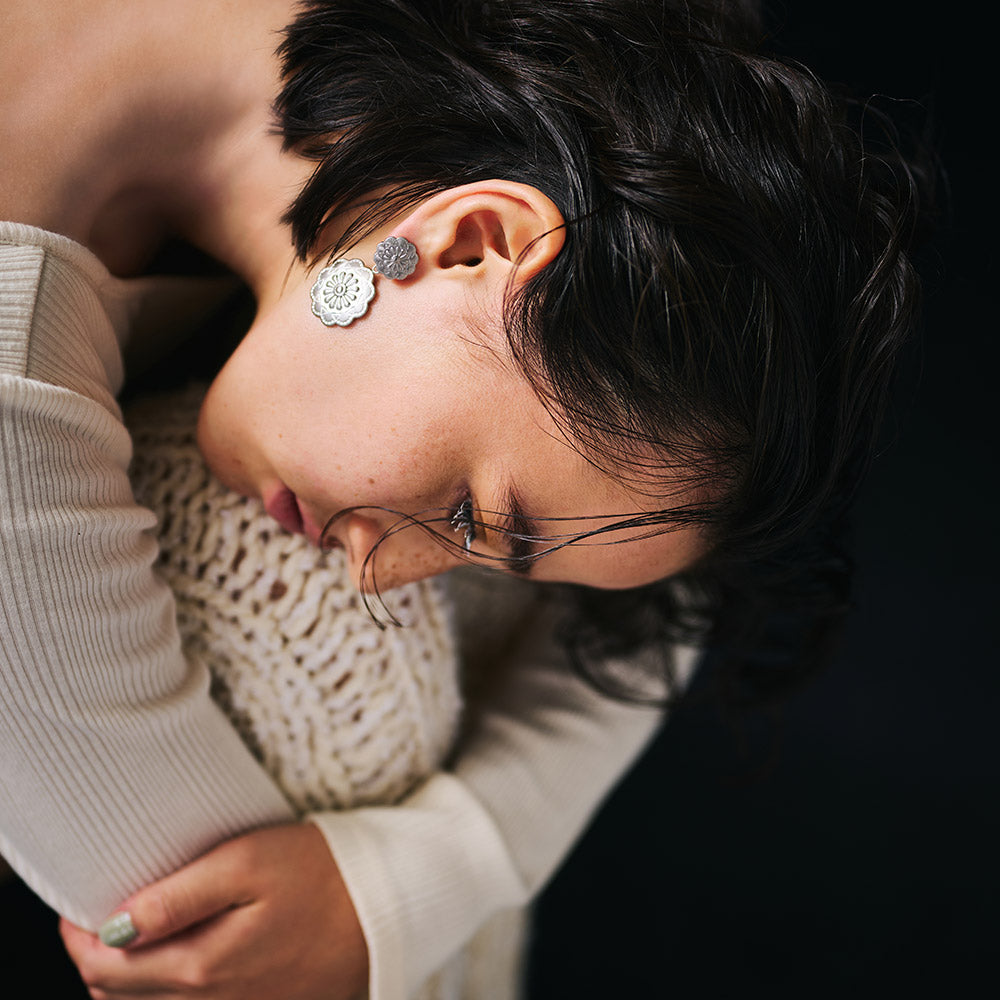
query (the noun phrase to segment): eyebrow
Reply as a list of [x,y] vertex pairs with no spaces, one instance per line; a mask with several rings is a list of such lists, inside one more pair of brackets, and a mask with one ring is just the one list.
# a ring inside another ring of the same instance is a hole
[[504,496],[503,503],[504,513],[497,527],[508,554],[504,561],[507,569],[514,573],[525,577],[530,576],[534,563],[535,539],[540,539],[539,525],[527,515],[522,502],[514,486],[509,484]]

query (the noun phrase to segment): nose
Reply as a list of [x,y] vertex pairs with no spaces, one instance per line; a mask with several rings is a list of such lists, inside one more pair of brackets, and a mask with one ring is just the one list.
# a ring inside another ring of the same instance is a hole
[[345,542],[347,563],[353,584],[358,590],[372,592],[376,586],[383,591],[445,572],[461,564],[464,560],[447,545],[440,543],[424,529],[415,524],[400,527],[384,538],[385,532],[399,521],[388,514],[384,520],[355,512],[347,516],[342,536]]

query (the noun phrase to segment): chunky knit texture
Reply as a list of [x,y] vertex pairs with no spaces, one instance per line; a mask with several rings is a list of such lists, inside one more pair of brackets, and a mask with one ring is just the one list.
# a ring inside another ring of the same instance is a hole
[[[439,766],[455,735],[460,708],[456,645],[442,585],[432,579],[396,589],[388,596],[392,612],[406,627],[379,628],[348,580],[342,552],[320,553],[302,537],[285,532],[266,514],[260,502],[235,495],[213,478],[196,447],[194,430],[202,389],[193,388],[140,401],[125,414],[136,448],[130,473],[137,500],[157,514],[160,554],[158,569],[174,591],[185,652],[212,664],[212,692],[244,739],[296,808],[302,812],[395,803]],[[512,999],[517,997],[526,913],[518,909],[500,912],[420,988],[413,1000]]]
[[289,534],[268,516],[259,501],[245,499],[222,486],[209,472],[195,444],[194,429],[202,391],[197,388],[145,400],[131,408],[126,418],[136,445],[131,474],[137,500],[157,514],[161,556],[157,567],[174,591],[185,652],[212,664],[213,694],[258,758],[299,811],[335,809],[396,802],[440,765],[455,735],[460,705],[456,651],[452,625],[440,583],[430,580],[396,589],[388,597],[393,612],[407,627],[379,628],[348,581],[342,551],[320,552],[302,536]]
[[[260,825],[290,820],[294,812],[207,693],[210,678],[203,662],[182,657],[172,594],[150,568],[156,553],[152,514],[135,504],[126,471],[132,448],[115,397],[124,375],[121,348],[150,284],[116,280],[90,252],[64,237],[19,224],[0,222],[0,816],[0,852],[44,900],[76,924],[93,929],[131,893],[191,860],[223,840]],[[161,310],[165,323],[177,320],[176,312]]]

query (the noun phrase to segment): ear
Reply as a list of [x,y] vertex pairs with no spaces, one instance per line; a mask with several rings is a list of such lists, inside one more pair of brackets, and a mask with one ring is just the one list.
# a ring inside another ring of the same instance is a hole
[[522,183],[500,180],[487,180],[447,189],[421,203],[395,231],[410,238],[418,247],[422,262],[444,271],[459,269],[467,274],[472,272],[492,274],[517,284],[527,281],[555,258],[565,242],[565,224],[559,208],[538,189]]

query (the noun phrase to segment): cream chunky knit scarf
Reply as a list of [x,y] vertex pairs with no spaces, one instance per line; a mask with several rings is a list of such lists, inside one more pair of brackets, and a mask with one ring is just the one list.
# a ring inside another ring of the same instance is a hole
[[174,592],[184,650],[211,666],[214,696],[293,805],[302,812],[395,802],[439,766],[454,738],[460,705],[453,628],[440,583],[426,581],[397,589],[387,596],[393,611],[407,627],[378,628],[347,579],[342,552],[321,553],[301,536],[289,535],[268,516],[259,501],[242,498],[221,485],[209,472],[195,444],[194,431],[202,390],[192,389],[147,399],[131,407],[127,419],[136,445],[131,474],[137,499],[159,516],[160,571]]
[[[442,583],[431,580],[399,588],[386,595],[389,608],[406,627],[378,628],[348,580],[341,552],[321,553],[301,537],[288,534],[267,515],[261,503],[232,494],[210,474],[195,444],[195,426],[203,388],[140,400],[125,414],[135,443],[131,475],[137,500],[157,514],[160,548],[159,570],[174,592],[184,652],[209,664],[213,680],[212,694],[290,801],[300,812],[394,803],[440,766],[455,739],[460,713],[457,642]],[[412,1000],[513,1000],[518,996],[527,916],[523,909],[497,913],[413,995]]]

